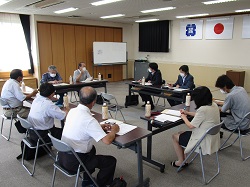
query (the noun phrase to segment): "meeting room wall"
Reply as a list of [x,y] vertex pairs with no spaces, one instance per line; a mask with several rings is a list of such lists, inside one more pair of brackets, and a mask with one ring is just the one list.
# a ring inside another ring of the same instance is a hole
[[171,21],[170,48],[170,53],[152,53],[138,52],[138,42],[139,32],[138,34],[139,27],[137,23],[133,25],[133,32],[135,51],[135,59],[144,59],[148,55],[150,61],[159,63],[159,66],[163,74],[163,78],[169,82],[173,82],[177,80],[178,70],[181,65],[185,64],[189,65],[191,74],[194,75],[196,85],[206,85],[210,87],[214,87],[215,82],[218,76],[222,74],[226,74],[226,70],[245,71],[245,82],[244,86],[249,93],[250,91],[250,55],[249,51],[250,47],[250,39],[242,39],[242,29],[243,15],[235,16],[234,22],[233,39],[231,40],[205,40],[205,25],[206,21],[204,19],[203,34],[203,40],[180,40],[180,20]]
[[[79,26],[83,25],[95,28],[100,28],[100,32],[97,33],[102,33],[102,28],[107,28],[107,31],[110,27],[115,29],[109,31],[114,32],[118,29],[121,28],[122,32],[121,33],[121,39],[119,36],[113,41],[122,42],[127,42],[127,48],[128,54],[129,64],[131,64],[131,59],[133,59],[134,54],[133,44],[131,35],[132,29],[132,24],[115,23],[111,22],[103,21],[98,21],[81,19],[77,19],[58,17],[49,16],[34,15],[32,18],[32,34],[33,42],[32,44],[33,48],[33,52],[35,67],[37,71],[36,75],[39,80],[43,73],[47,71],[45,67],[54,62],[49,62],[52,60],[45,60],[42,62],[47,64],[41,67],[41,58],[44,58],[39,56],[39,36],[38,32],[39,28],[39,23],[48,23],[61,25],[63,27],[55,28],[55,33],[55,37],[60,34],[62,29],[70,31],[71,30],[70,25]],[[126,66],[119,65],[121,68],[117,65],[112,67],[95,67],[94,74],[98,73],[97,72],[105,70],[106,73],[109,73],[110,70],[114,75],[116,77],[120,77],[122,74],[122,79],[126,79]],[[96,33],[94,41],[111,41],[111,39],[107,39],[106,34],[103,38],[103,34],[97,36]],[[74,64],[67,67],[63,69],[67,69],[66,70],[70,69],[70,72],[75,69],[79,60],[76,59]],[[64,37],[68,42],[72,43],[71,42],[72,35],[68,35]],[[81,61],[86,61],[87,56],[92,54],[82,54],[82,58]],[[93,72],[89,62],[87,62],[87,67],[92,75],[92,71]],[[57,43],[61,42],[61,45],[63,45],[62,41],[56,39],[57,46],[61,46]],[[63,74],[66,80],[66,82],[68,78],[68,74],[64,73]],[[59,71],[65,71],[60,69],[60,62],[56,64],[59,68]],[[46,35],[46,29],[39,33],[41,33]],[[61,58],[63,64],[63,54],[57,58]],[[113,36],[117,36],[115,32]],[[64,68],[66,66],[62,64]],[[116,75],[116,72],[120,73]],[[88,38],[85,39],[88,40]],[[40,41],[41,43],[41,38]],[[77,46],[76,49],[77,51]],[[47,58],[50,59],[52,58]]]

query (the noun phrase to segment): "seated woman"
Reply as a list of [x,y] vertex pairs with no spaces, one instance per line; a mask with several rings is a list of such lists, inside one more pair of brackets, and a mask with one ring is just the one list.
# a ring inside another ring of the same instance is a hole
[[[171,162],[172,167],[179,167],[185,158],[185,154],[191,151],[194,146],[207,130],[212,126],[220,123],[220,114],[218,106],[212,101],[212,95],[209,89],[205,85],[197,88],[192,92],[192,96],[195,103],[197,111],[195,112],[189,112],[184,110],[180,110],[181,114],[181,117],[187,126],[191,131],[180,132],[172,135],[174,148],[179,160]],[[209,135],[205,138],[201,144],[203,154],[210,154],[218,150],[220,146],[220,138],[219,133],[216,135]],[[194,116],[193,120],[191,122],[187,119],[187,115]],[[182,146],[186,147],[184,151]],[[185,164],[183,167],[187,166],[189,164]]]

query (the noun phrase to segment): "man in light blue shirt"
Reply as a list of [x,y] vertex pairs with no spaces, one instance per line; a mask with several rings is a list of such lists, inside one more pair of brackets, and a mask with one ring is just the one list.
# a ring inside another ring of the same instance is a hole
[[79,82],[84,81],[88,78],[92,78],[91,77],[87,69],[86,70],[86,66],[85,63],[81,62],[78,64],[78,69],[74,71],[73,80],[73,82]]
[[[229,110],[230,110],[231,115],[227,115],[226,117],[222,117],[222,120],[224,120],[224,124],[222,127],[226,128],[230,130],[234,130],[239,124],[239,123],[244,116],[249,112],[250,112],[250,100],[248,95],[246,91],[243,87],[235,86],[231,79],[227,76],[225,75],[221,75],[217,80],[215,86],[219,88],[221,92],[227,94],[224,103],[217,102],[217,104],[222,105],[221,112],[225,112]],[[246,119],[241,123],[240,128],[241,130],[245,130],[249,128],[249,120]]]

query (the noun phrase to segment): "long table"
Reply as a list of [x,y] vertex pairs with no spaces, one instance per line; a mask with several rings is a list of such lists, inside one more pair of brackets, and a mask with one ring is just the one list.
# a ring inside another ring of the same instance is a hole
[[[122,136],[116,135],[116,136],[115,140],[111,143],[117,146],[119,148],[128,148],[136,152],[137,153],[137,157],[138,177],[138,184],[135,186],[138,187],[149,186],[149,182],[150,180],[149,178],[143,179],[143,167],[142,144],[142,139],[150,137],[152,134],[151,132],[145,129],[138,127]],[[96,112],[92,111],[90,112],[94,114],[95,115],[93,115],[95,119],[97,119],[98,122],[103,122],[102,115]],[[70,104],[69,108],[73,108],[77,106],[76,105]],[[64,108],[60,108],[65,111],[66,109]]]
[[[132,83],[127,83],[129,86],[129,97],[134,92],[140,93],[148,95],[160,97],[169,99],[182,102],[185,102],[185,98],[186,94],[191,92],[191,90],[186,90],[177,91],[177,90],[162,86],[156,86],[148,85],[150,86],[145,85],[137,84],[130,82]],[[172,96],[173,94],[179,97],[174,97]]]
[[[165,169],[165,164],[159,162],[152,159],[152,141],[153,135],[155,135],[162,132],[177,126],[182,124],[184,123],[182,119],[178,120],[179,121],[173,122],[167,121],[163,123],[158,121],[154,120],[155,116],[150,117],[146,117],[142,116],[140,118],[147,121],[147,130],[151,131],[152,132],[152,136],[147,137],[147,145],[146,156],[143,156],[143,160],[153,165],[154,165],[160,169],[160,173],[161,171],[163,173]],[[185,104],[182,104],[171,107],[170,109],[175,110],[179,110],[184,108],[184,106],[186,109],[188,111],[195,112],[195,108],[196,106],[192,100],[191,103],[190,107],[186,107],[185,106]],[[193,117],[187,117],[190,119]]]
[[65,93],[71,91],[80,91],[81,88],[86,86],[90,86],[94,88],[97,88],[104,87],[105,94],[106,92],[107,94],[107,90],[106,83],[108,82],[107,80],[103,80],[99,81],[97,80],[93,80],[95,81],[82,82],[78,82],[70,84],[65,84],[59,85],[61,84],[54,86],[56,91],[56,93]]

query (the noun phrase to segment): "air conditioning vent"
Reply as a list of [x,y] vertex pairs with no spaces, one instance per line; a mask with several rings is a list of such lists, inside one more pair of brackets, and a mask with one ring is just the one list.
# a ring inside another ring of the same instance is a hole
[[157,17],[157,15],[147,14],[145,15],[133,16],[129,17],[125,17],[125,18],[132,19],[142,19],[152,17]]
[[72,15],[70,16],[67,17],[69,18],[81,18],[83,16]]
[[27,6],[24,7],[42,8],[40,9],[46,8],[60,4],[65,2],[66,1],[58,0],[40,0],[35,2],[25,5]]

